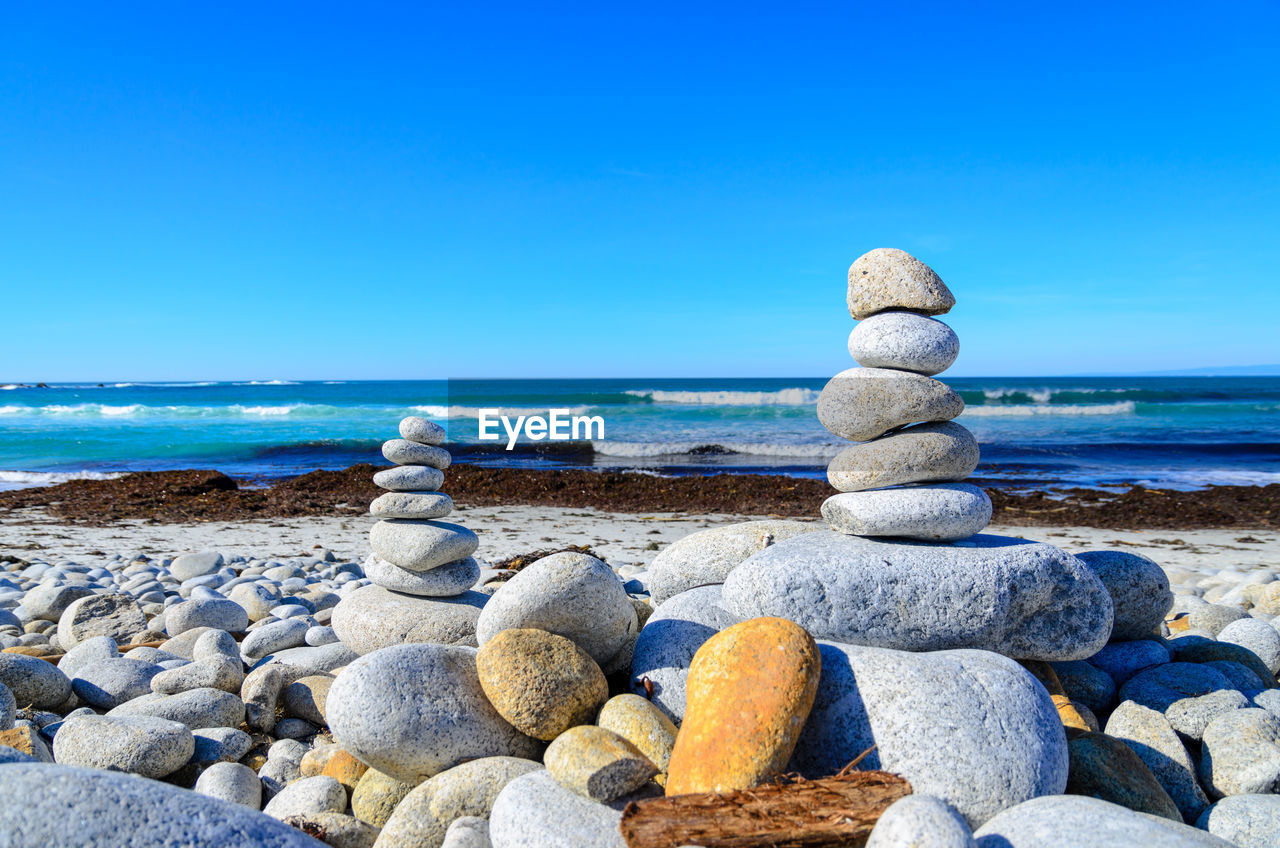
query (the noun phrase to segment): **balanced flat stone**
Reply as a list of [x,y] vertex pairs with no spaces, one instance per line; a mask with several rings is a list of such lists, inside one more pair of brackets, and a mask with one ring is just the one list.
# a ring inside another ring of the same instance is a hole
[[1059,660],[1087,659],[1106,644],[1112,625],[1112,603],[1104,585],[1087,566],[1070,554],[1053,546],[1010,537],[979,535],[956,545],[940,545],[909,541],[887,542],[827,531],[802,535],[767,548],[739,565],[723,584],[723,605],[741,618],[772,616],[794,620],[818,639],[912,651],[977,648],[1020,659]]
[[827,499],[821,507],[822,515],[836,532],[862,536],[899,537],[937,541],[953,541],[970,537],[986,527],[992,515],[992,504],[986,493],[979,487],[964,482],[931,486],[919,486],[837,494]]
[[981,454],[976,440],[966,428],[953,422],[916,425],[865,443],[852,445],[841,452],[829,464],[827,474],[829,483],[840,492],[851,492],[921,482],[961,481],[976,469]]
[[454,597],[421,597],[390,591],[378,585],[368,585],[351,592],[333,609],[332,625],[342,644],[361,655],[369,654],[384,647],[406,643],[475,644],[477,619],[490,596],[470,590]]
[[370,557],[364,564],[365,575],[375,584],[393,591],[424,597],[453,597],[461,594],[474,586],[480,577],[480,566],[474,558],[470,557],[422,572],[410,571],[386,562],[375,555]]
[[904,251],[893,248],[877,248],[858,258],[849,269],[847,302],[851,316],[859,321],[889,309],[902,309],[929,315],[945,314],[955,305],[955,298],[945,284],[930,267]]
[[371,502],[369,509],[370,514],[379,518],[395,518],[421,520],[441,518],[450,514],[453,509],[453,500],[447,495],[440,492],[387,492]]
[[387,562],[412,571],[422,572],[469,557],[480,546],[476,533],[461,525],[439,521],[413,521],[401,519],[385,519],[374,524],[370,531],[370,541],[373,552]]
[[820,423],[829,431],[842,438],[857,441],[874,439],[890,430],[910,423],[948,421],[964,411],[964,402],[958,394],[944,383],[916,373],[882,368],[851,368],[839,373],[826,384],[818,399],[817,412]]
[[385,442],[382,447],[382,454],[388,461],[401,465],[427,466],[439,469],[448,468],[451,462],[451,455],[446,449],[402,439],[393,439]]
[[380,488],[394,492],[426,492],[438,489],[444,481],[443,471],[427,466],[410,465],[387,469],[374,473],[373,483]]
[[399,433],[403,439],[426,445],[440,445],[446,440],[446,430],[439,425],[424,418],[416,416],[411,416],[402,419],[399,425]]
[[852,357],[864,367],[906,370],[929,376],[943,372],[953,364],[959,352],[959,339],[953,330],[943,322],[911,312],[887,311],[872,316],[860,322],[849,335],[848,348]]

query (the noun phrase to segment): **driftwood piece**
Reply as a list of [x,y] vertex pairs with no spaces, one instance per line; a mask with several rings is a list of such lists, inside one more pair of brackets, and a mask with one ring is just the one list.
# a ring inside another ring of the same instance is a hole
[[632,802],[624,810],[619,828],[629,848],[677,848],[683,845],[697,845],[706,848],[823,848],[831,846],[863,846],[878,818],[891,803],[911,793],[911,787],[905,779],[882,771],[854,771],[833,777],[768,784],[749,789],[723,793],[697,793]]

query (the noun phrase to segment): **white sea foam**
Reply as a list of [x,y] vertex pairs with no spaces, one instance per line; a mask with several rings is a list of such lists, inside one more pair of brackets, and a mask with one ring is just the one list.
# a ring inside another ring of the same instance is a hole
[[22,387],[16,384],[5,384],[0,386],[0,390],[15,390]]
[[232,385],[241,386],[282,386],[299,385],[297,381],[279,380],[269,380],[263,381],[253,380],[251,381],[237,382]]
[[1158,471],[1157,475],[1132,481],[1149,488],[1199,488],[1211,485],[1236,486],[1264,486],[1275,483],[1280,483],[1280,472],[1256,471],[1228,469],[1199,469],[1186,471]]
[[510,417],[533,415],[546,415],[550,409],[567,410],[567,415],[585,415],[594,410],[599,411],[597,407],[583,406],[564,407],[560,406],[528,407],[491,407],[428,405],[417,405],[408,408],[412,411],[429,418],[478,418],[481,408],[491,414],[502,415]]
[[626,394],[651,400],[656,403],[716,406],[799,406],[816,404],[819,395],[819,391],[803,388],[789,388],[773,392],[755,391],[684,391],[649,390],[628,390]]
[[270,416],[281,416],[288,415],[306,406],[314,406],[312,405],[297,404],[295,405],[267,406],[234,406],[228,407],[228,411],[236,411],[247,415]]
[[4,405],[0,407],[0,415],[20,414],[31,409],[30,407],[18,405]]
[[1046,388],[1041,389],[1023,388],[999,388],[997,389],[984,389],[983,393],[986,399],[994,401],[1017,395],[1028,397],[1037,402],[1046,404],[1050,402],[1054,393],[1054,389]]
[[0,471],[0,489],[15,489],[53,485],[73,480],[104,480],[116,478],[122,476],[126,472],[93,472],[89,471],[63,472],[4,471]]
[[142,404],[131,404],[118,406],[108,405],[101,405],[99,411],[102,416],[132,416],[137,414],[145,408]]
[[1132,414],[1135,410],[1135,404],[1132,400],[1109,404],[1051,405],[1050,404],[986,406],[982,405],[966,407],[962,416],[979,417],[1019,417],[1042,416],[1095,416]]

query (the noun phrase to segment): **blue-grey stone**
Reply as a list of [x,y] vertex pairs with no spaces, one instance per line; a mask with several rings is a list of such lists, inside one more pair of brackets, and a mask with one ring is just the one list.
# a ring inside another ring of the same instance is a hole
[[1117,550],[1078,552],[1077,556],[1101,579],[1112,599],[1114,620],[1110,640],[1116,641],[1140,639],[1155,634],[1173,604],[1173,596],[1166,573],[1156,562],[1140,554]]
[[543,769],[514,778],[502,789],[493,805],[489,828],[493,848],[626,848],[619,826],[622,809],[638,795],[630,795],[606,804],[597,803],[560,785]]
[[53,747],[54,758],[59,764],[120,771],[157,779],[171,774],[190,760],[194,750],[194,739],[190,730],[182,724],[164,719],[142,716],[95,716],[68,718],[55,736]]
[[1280,796],[1273,794],[1243,794],[1224,798],[1205,811],[1196,823],[1197,827],[1225,840],[1240,848],[1274,848],[1280,844]]
[[140,715],[157,717],[179,722],[194,730],[212,727],[238,727],[245,720],[245,708],[240,698],[233,694],[213,688],[199,688],[172,695],[149,694],[126,702],[110,711],[107,715],[112,716]]
[[1142,670],[1170,662],[1169,650],[1161,642],[1151,639],[1109,643],[1087,661],[1107,673],[1117,685],[1122,685]]
[[1072,700],[1083,704],[1094,713],[1103,713],[1110,709],[1115,700],[1116,692],[1116,685],[1110,675],[1086,661],[1067,661],[1050,663],[1065,693]]
[[1158,846],[1162,848],[1234,848],[1230,843],[1190,826],[1159,817],[1140,813],[1100,799],[1073,795],[1062,795],[1033,799],[1003,812],[985,823],[974,833],[979,848],[1046,848],[1050,846],[1069,846],[1073,848],[1115,848],[1119,846]]
[[1188,738],[1199,739],[1210,721],[1223,713],[1247,707],[1250,702],[1243,694],[1233,688],[1229,680],[1216,670],[1203,664],[1172,662],[1147,669],[1137,674],[1121,687],[1119,695],[1121,700],[1131,700],[1165,715],[1175,730]]
[[897,427],[916,422],[939,422],[953,419],[964,410],[964,403],[959,394],[942,382],[915,373],[883,368],[852,368],[841,372],[828,381],[819,396],[817,410],[819,422],[830,432],[844,439],[862,441],[873,439]]
[[1280,719],[1265,710],[1245,707],[1215,717],[1203,731],[1199,774],[1202,784],[1211,797],[1218,798],[1230,795],[1280,793]]
[[661,604],[671,597],[699,586],[723,583],[731,571],[750,556],[774,544],[797,535],[824,529],[818,524],[787,520],[764,520],[737,523],[698,531],[676,541],[657,554],[648,569],[648,585],[654,604]]
[[986,527],[992,516],[992,503],[983,489],[968,483],[947,483],[839,493],[829,498],[822,504],[821,511],[833,531],[859,536],[888,537],[934,541],[954,541],[971,537]]
[[0,684],[8,688],[20,708],[32,706],[38,709],[53,709],[63,704],[72,693],[71,682],[60,669],[43,659],[19,654],[0,653]]
[[976,843],[967,822],[942,799],[922,794],[913,794],[902,798],[892,804],[881,814],[865,844],[865,848],[919,848],[924,845],[930,848],[976,848]]
[[269,623],[255,629],[247,634],[240,646],[240,650],[244,657],[251,661],[273,653],[305,644],[305,636],[310,627],[306,620],[298,618],[291,618]]
[[1110,714],[1105,729],[1106,734],[1124,741],[1148,767],[1175,804],[1185,821],[1194,823],[1209,802],[1196,777],[1196,766],[1185,746],[1166,718],[1160,713],[1131,701],[1124,701]]
[[90,663],[79,669],[72,681],[72,691],[83,701],[93,707],[108,710],[151,691],[152,679],[164,671],[160,666],[148,662],[120,657],[115,657]]
[[1266,622],[1252,618],[1242,618],[1228,624],[1220,630],[1217,637],[1218,641],[1238,645],[1256,654],[1273,675],[1280,671],[1280,632]]

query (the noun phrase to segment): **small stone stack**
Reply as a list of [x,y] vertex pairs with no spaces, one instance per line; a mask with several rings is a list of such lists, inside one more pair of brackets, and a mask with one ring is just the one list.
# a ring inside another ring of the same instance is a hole
[[365,573],[372,583],[394,592],[423,597],[439,598],[461,596],[477,582],[481,567],[471,555],[479,547],[476,533],[458,524],[437,520],[451,514],[454,504],[449,496],[439,491],[452,456],[441,446],[445,439],[445,429],[419,416],[402,419],[398,430],[402,438],[386,441],[381,449],[385,458],[399,467],[378,472],[373,479],[378,486],[389,491],[371,502],[370,514],[381,519],[370,530],[370,542],[374,553],[365,563]]
[[820,422],[836,436],[858,442],[835,457],[828,467],[828,481],[841,492],[825,501],[821,512],[834,530],[851,535],[941,541],[961,540],[980,532],[990,521],[993,506],[982,488],[962,482],[977,466],[980,451],[970,431],[951,420],[964,410],[964,402],[955,391],[932,377],[952,365],[959,351],[958,337],[949,326],[931,317],[949,312],[956,300],[934,270],[902,250],[881,247],[858,258],[848,272],[848,304],[851,315],[860,322],[849,337],[849,351],[860,366],[839,373],[822,389],[817,409]]

